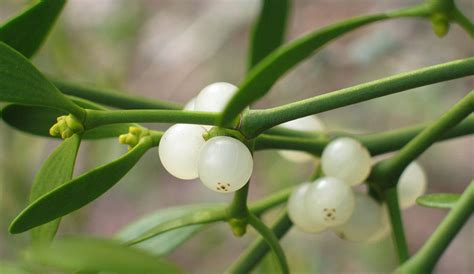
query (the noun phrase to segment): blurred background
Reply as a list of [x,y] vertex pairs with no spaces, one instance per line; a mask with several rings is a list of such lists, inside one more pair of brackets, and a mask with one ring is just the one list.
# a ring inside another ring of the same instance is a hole
[[[51,35],[33,62],[46,74],[72,81],[123,90],[133,94],[185,103],[198,93],[203,87],[213,82],[224,81],[238,85],[245,75],[249,30],[259,9],[259,1],[245,0],[143,0],[137,1],[115,0],[69,0]],[[434,35],[429,22],[412,19],[401,19],[374,24],[356,31],[332,43],[285,76],[255,108],[275,106],[398,73],[474,55],[473,41],[457,25],[453,25],[447,36],[441,39]],[[91,234],[110,237],[130,222],[159,209],[188,203],[229,201],[232,197],[209,191],[197,182],[179,181],[166,172],[159,161],[157,149],[147,153],[137,166],[115,187],[93,203],[64,218],[60,230],[60,234]],[[429,86],[319,114],[330,129],[361,133],[377,132],[430,121],[439,116],[474,87],[474,76]],[[2,259],[15,260],[22,248],[28,245],[28,235],[8,235],[7,228],[9,223],[27,203],[29,189],[36,171],[58,142],[17,132],[0,122],[0,254]],[[347,243],[329,232],[318,235],[309,235],[292,228],[282,241],[291,269],[296,273],[388,273],[396,266],[396,256],[390,239],[371,245]],[[168,257],[190,273],[221,273],[257,235],[251,229],[243,239],[234,238],[225,223],[210,226],[171,253]],[[429,178],[429,192],[461,192],[473,178],[473,137],[464,137],[435,145],[419,159]],[[352,16],[390,10],[422,1],[390,1],[294,0],[288,30],[288,41],[315,29]],[[255,200],[287,186],[302,183],[311,173],[311,165],[294,164],[283,159],[274,151],[256,152],[254,176],[251,183],[250,200]],[[435,273],[474,273],[474,222],[471,218],[443,256],[436,269]],[[415,206],[403,212],[410,249],[412,253],[419,249],[445,215],[446,211]],[[114,139],[82,143],[75,175],[115,159],[127,150]],[[31,1],[0,0],[0,23],[21,10]],[[458,0],[458,4],[470,19],[474,19],[474,1]],[[271,258],[267,258],[255,273],[272,273]],[[167,125],[153,126],[158,129],[165,129]]]

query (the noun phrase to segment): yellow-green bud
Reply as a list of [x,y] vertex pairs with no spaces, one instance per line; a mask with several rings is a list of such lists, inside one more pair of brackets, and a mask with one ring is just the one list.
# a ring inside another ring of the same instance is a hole
[[50,128],[49,133],[50,135],[55,137],[60,135],[59,131],[58,126],[59,125],[55,124]]
[[61,138],[64,139],[71,137],[74,133],[70,128],[66,128],[65,130],[61,132]]
[[83,131],[84,129],[83,125],[73,116],[71,115],[67,115],[69,116],[63,116],[57,117],[57,123],[52,126],[49,131],[50,135],[55,136],[59,136],[63,139],[70,138],[73,134],[78,133]]
[[130,145],[132,147],[136,146],[138,144],[139,140],[137,136],[130,134],[128,134],[126,138],[126,144]]
[[444,37],[448,32],[450,27],[449,20],[449,19],[445,14],[441,13],[434,13],[431,17],[432,28],[435,34],[439,37]]
[[82,124],[73,116],[72,115],[68,115],[65,119],[67,125],[72,131],[76,132],[80,132],[84,130],[84,128]]
[[128,134],[123,134],[119,136],[119,143],[122,144],[127,144],[127,140],[126,142]]
[[133,148],[134,147],[139,143],[141,139],[147,136],[149,136],[149,130],[145,128],[143,128],[131,126],[130,128],[129,126],[129,131],[127,134],[123,134],[119,136],[119,143],[129,145],[129,149]]
[[245,220],[239,219],[232,219],[228,222],[231,227],[232,233],[237,237],[242,237],[246,232],[247,224]]
[[130,127],[129,128],[129,133],[134,134],[132,135],[140,136],[141,132],[142,134],[142,129],[141,129],[137,127],[132,126]]

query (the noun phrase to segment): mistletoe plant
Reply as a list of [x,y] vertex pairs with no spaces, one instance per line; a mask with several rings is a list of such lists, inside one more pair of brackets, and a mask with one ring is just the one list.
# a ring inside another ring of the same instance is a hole
[[[474,57],[427,67],[350,87],[277,107],[265,109],[253,109],[248,107],[267,94],[279,78],[330,42],[352,31],[377,22],[401,18],[412,18],[431,21],[434,33],[441,37],[447,33],[451,24],[458,24],[474,39],[474,25],[451,0],[431,0],[416,6],[348,19],[316,30],[289,42],[285,42],[285,36],[290,0],[262,0],[261,10],[251,33],[247,74],[238,86],[220,82],[208,85],[184,109],[178,104],[84,87],[45,77],[29,60],[38,50],[65,4],[65,0],[42,0],[2,25],[0,29],[0,101],[10,103],[1,110],[2,120],[14,128],[36,135],[60,138],[64,140],[46,160],[36,175],[27,206],[10,224],[10,234],[31,232],[32,245],[24,255],[29,265],[42,265],[83,273],[99,272],[128,273],[170,273],[181,272],[176,266],[161,257],[193,235],[203,225],[219,222],[227,222],[235,236],[243,236],[250,225],[261,235],[226,271],[230,273],[249,273],[271,249],[282,273],[290,273],[279,239],[293,226],[314,234],[330,229],[346,240],[371,242],[379,240],[391,232],[399,259],[399,267],[396,271],[402,273],[427,273],[431,271],[445,249],[471,215],[474,204],[474,183],[469,183],[463,194],[434,194],[422,196],[427,185],[423,169],[414,161],[435,142],[474,133],[474,92],[467,92],[465,97],[438,119],[428,124],[367,135],[329,132],[315,114],[427,85],[474,75]],[[112,240],[83,237],[55,237],[61,218],[83,207],[103,195],[131,170],[146,152],[156,147],[164,167],[173,175],[184,180],[199,178],[207,188],[220,193],[233,193],[234,197],[230,204],[198,204],[166,209],[129,226]],[[279,149],[285,157],[300,162],[321,157],[321,164],[307,182],[285,189],[252,203],[247,202],[253,165],[253,154],[266,149]],[[452,209],[422,248],[411,256],[408,251],[400,209],[413,205],[417,196],[419,205]],[[116,160],[73,178],[73,171],[78,150],[82,140],[116,137],[129,151]],[[262,222],[261,215],[280,204],[287,205],[271,226]],[[138,123],[177,123],[164,132],[147,129]],[[373,163],[372,156],[395,151],[392,157]],[[363,183],[369,186],[369,193],[358,192],[351,187]]]

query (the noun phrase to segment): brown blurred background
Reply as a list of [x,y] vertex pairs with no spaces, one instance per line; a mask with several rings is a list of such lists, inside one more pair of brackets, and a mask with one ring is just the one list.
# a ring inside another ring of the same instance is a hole
[[[73,81],[129,91],[134,94],[184,103],[212,82],[223,81],[238,84],[245,75],[249,29],[258,11],[260,1],[242,0],[182,0],[176,1],[70,0],[55,28],[34,62],[45,73]],[[453,25],[448,35],[441,40],[433,34],[429,22],[411,19],[401,19],[374,24],[356,31],[332,43],[282,78],[267,96],[254,107],[261,108],[283,104],[398,73],[474,55],[474,42],[457,25]],[[190,203],[227,201],[232,197],[209,191],[198,182],[179,181],[164,171],[154,149],[115,187],[93,203],[63,219],[60,233],[92,234],[110,236],[135,219],[161,208]],[[429,86],[324,113],[319,115],[331,129],[362,133],[388,130],[433,120],[474,88],[474,76]],[[9,235],[7,229],[9,222],[27,203],[28,191],[36,171],[58,142],[17,132],[0,122],[0,255],[2,259],[15,260],[20,250],[28,244],[28,235]],[[293,273],[386,273],[395,268],[396,259],[390,239],[369,246],[342,241],[329,232],[321,235],[309,235],[292,229],[282,242]],[[234,238],[224,223],[211,226],[177,249],[168,257],[190,273],[221,273],[256,235],[252,230],[242,239]],[[473,177],[473,137],[463,137],[436,145],[419,158],[429,177],[429,192],[461,192]],[[288,40],[325,25],[353,16],[402,7],[422,1],[390,1],[294,0],[288,30]],[[275,151],[256,153],[250,200],[254,200],[289,185],[301,183],[311,172],[311,166],[293,164],[279,157]],[[474,222],[472,218],[445,253],[436,269],[436,273],[474,273]],[[403,212],[410,251],[414,252],[422,245],[445,215],[446,211],[415,206]],[[81,147],[76,175],[116,158],[127,149],[114,139],[95,142],[84,142]],[[0,22],[21,10],[30,1],[0,0]],[[457,4],[464,10],[469,18],[474,19],[474,1],[458,0]],[[269,273],[273,271],[267,260],[255,273]],[[163,130],[166,125],[152,126]]]

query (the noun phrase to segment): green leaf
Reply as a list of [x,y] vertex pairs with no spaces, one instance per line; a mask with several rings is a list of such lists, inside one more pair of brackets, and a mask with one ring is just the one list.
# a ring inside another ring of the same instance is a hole
[[[8,125],[21,131],[40,136],[49,137],[54,137],[48,132],[52,125],[56,122],[56,118],[63,115],[67,115],[67,112],[45,107],[19,105],[15,104],[7,105],[3,110],[3,116],[2,118]],[[135,124],[125,123],[120,124],[113,124],[96,127],[90,130],[86,130],[82,137],[85,139],[91,139],[112,138],[128,132],[128,128]]]
[[254,25],[250,45],[249,68],[252,68],[271,52],[280,46],[284,40],[290,3],[290,0],[261,0],[262,6],[259,16]]
[[454,207],[456,203],[459,199],[461,195],[460,194],[452,193],[432,193],[434,194],[429,194],[423,195],[417,198],[416,201],[418,205],[426,207],[435,208],[447,208],[449,209]]
[[221,204],[216,204],[209,208],[198,209],[196,208],[187,212],[176,218],[165,221],[158,223],[150,228],[129,240],[127,240],[125,244],[130,245],[134,245],[146,241],[164,233],[170,231],[180,228],[200,224],[204,224],[219,221],[225,220],[227,216],[226,210],[226,206]]
[[[73,136],[64,140],[46,160],[36,175],[34,182],[31,189],[29,201],[33,202],[40,197],[55,188],[71,180],[73,173],[77,154],[80,144],[81,139],[79,135],[75,134]],[[60,224],[60,218],[33,229],[31,232],[33,243],[52,241]]]
[[2,261],[0,261],[0,270],[2,274],[34,274],[34,273],[25,268],[23,265],[17,263]]
[[280,77],[306,58],[312,55],[315,51],[334,39],[357,28],[373,22],[389,18],[388,14],[378,14],[374,15],[357,17],[327,26],[293,41],[275,50],[250,70],[246,77],[240,85],[239,91],[233,96],[223,113],[220,121],[220,125],[226,125],[231,123],[242,110],[265,95]]
[[78,118],[82,120],[84,115],[84,110],[75,104],[65,96],[44,77],[26,58],[4,43],[0,41],[0,101],[29,105],[49,107],[65,111],[74,115]]
[[66,1],[64,0],[42,0],[36,4],[10,20],[0,27],[0,41],[2,41],[14,48],[25,56],[29,58],[34,55],[43,43],[61,11]]
[[127,153],[111,163],[106,164],[84,174],[42,196],[32,203],[17,216],[12,222],[9,229],[12,234],[20,233],[68,214],[88,204],[103,194],[118,182],[139,160],[143,155],[152,145],[152,139],[147,137],[141,140],[140,143]]
[[106,239],[79,237],[66,237],[55,241],[50,245],[34,246],[27,250],[25,254],[26,260],[35,263],[68,271],[100,271],[116,273],[125,273],[134,274],[141,273],[145,274],[164,273],[182,273],[177,267],[167,262],[161,258],[153,256],[141,250],[123,246],[116,242]]
[[[117,238],[123,241],[128,241],[139,237],[151,229],[164,223],[181,218],[193,212],[223,206],[220,204],[194,204],[167,208],[156,212],[142,218],[135,222],[128,225],[118,233]],[[191,226],[184,227],[169,231],[135,245],[137,247],[146,250],[155,255],[165,255],[169,253],[192,236],[203,228],[203,225],[189,225]]]

